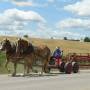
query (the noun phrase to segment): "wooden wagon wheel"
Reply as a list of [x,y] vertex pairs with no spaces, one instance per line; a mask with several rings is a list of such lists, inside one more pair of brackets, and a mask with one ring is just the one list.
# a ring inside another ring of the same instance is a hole
[[72,63],[71,62],[67,62],[65,65],[65,73],[67,74],[71,74],[72,70]]
[[65,72],[65,62],[61,62],[59,69],[60,72]]
[[76,62],[72,62],[72,69],[73,73],[78,73],[79,69],[79,64]]

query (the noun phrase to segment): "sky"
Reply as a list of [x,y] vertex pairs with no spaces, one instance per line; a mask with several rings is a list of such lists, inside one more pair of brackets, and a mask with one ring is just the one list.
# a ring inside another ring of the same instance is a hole
[[90,33],[90,0],[0,0],[0,35],[5,35],[22,37],[23,35],[27,35],[31,37],[40,38],[50,38],[52,37],[57,39],[65,37],[72,39],[82,39],[85,37],[89,37]]

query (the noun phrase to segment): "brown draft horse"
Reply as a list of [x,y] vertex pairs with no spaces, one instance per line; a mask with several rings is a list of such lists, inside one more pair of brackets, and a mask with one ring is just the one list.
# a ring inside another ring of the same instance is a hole
[[20,61],[15,57],[17,57],[16,50],[16,45],[13,43],[12,45],[11,42],[7,39],[5,39],[1,44],[1,49],[0,50],[2,51],[6,51],[6,61],[5,68],[9,71],[8,67],[7,67],[9,62],[12,62],[14,65],[14,71],[12,75],[13,76],[17,75],[16,74],[16,69],[18,61]]
[[24,76],[26,74],[25,71],[27,67],[27,73],[29,73],[29,69],[33,70],[32,69],[32,64],[34,60],[34,55],[33,51],[34,53],[34,49],[32,45],[32,44],[25,40],[20,38],[17,42],[17,48],[16,53],[18,53],[18,57],[23,57],[24,61]]
[[47,66],[50,60],[51,54],[51,53],[50,49],[46,46],[42,45],[44,46],[35,46],[34,49],[34,53],[36,57],[35,61],[36,59],[36,62],[38,57],[42,64],[42,68],[41,75],[43,72],[47,73],[48,72],[47,69],[48,71]]
[[[9,61],[10,63],[11,61],[14,65],[14,71],[12,75],[12,76],[16,76],[16,73],[17,63],[22,64],[24,64],[24,73],[25,75],[26,66],[28,66],[27,73],[29,72],[29,68],[31,68],[31,64],[30,64],[32,61],[33,54],[31,53],[33,50],[32,45],[30,44],[26,44],[25,46],[21,46],[23,47],[23,51],[19,52],[17,51],[18,49],[17,45],[13,44],[15,43],[11,44],[11,42],[7,39],[5,39],[5,40],[1,42],[0,52],[1,51],[5,51],[6,53],[6,62],[5,67],[8,71],[9,73],[10,71],[8,68]],[[23,45],[22,43],[21,45]],[[20,46],[19,48],[21,48]]]
[[[47,46],[34,46],[31,43],[28,43],[29,42],[23,39],[20,39],[18,40],[18,50],[17,50],[19,54],[21,55],[28,58],[29,59],[26,62],[28,64],[27,66],[29,67],[29,64],[32,69],[33,62],[36,62],[38,57],[39,58],[42,64],[42,71],[41,71],[41,75],[42,73],[47,71],[47,65],[50,59],[51,52],[50,49]],[[30,47],[28,48],[28,46]],[[29,69],[29,68],[28,69]]]
[[[11,42],[8,39],[6,39],[1,43],[1,48],[0,49],[1,51],[6,51],[6,64],[5,64],[5,67],[8,70],[8,72],[11,71],[8,69],[8,63],[11,62],[14,64],[14,72],[13,72],[12,76],[16,76],[16,68],[17,68],[17,63],[19,63],[19,64],[24,64],[24,74],[25,74],[25,70],[26,70],[26,65],[28,65],[27,74],[29,72],[29,68],[32,68],[30,67],[31,64],[30,64],[32,60],[31,60],[33,55],[31,53],[33,49],[31,49],[32,47],[31,44],[28,44],[28,46],[26,45],[27,46],[27,49],[25,47],[22,46],[24,50],[23,52],[19,52],[17,51],[18,47],[17,47],[18,46],[13,43],[12,45]],[[21,47],[20,47],[21,48]],[[29,49],[30,48],[30,49]]]

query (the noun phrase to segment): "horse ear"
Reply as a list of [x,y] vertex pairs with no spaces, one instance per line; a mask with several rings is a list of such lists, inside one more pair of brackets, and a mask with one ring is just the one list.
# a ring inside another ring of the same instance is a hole
[[18,41],[22,39],[20,38],[18,38]]

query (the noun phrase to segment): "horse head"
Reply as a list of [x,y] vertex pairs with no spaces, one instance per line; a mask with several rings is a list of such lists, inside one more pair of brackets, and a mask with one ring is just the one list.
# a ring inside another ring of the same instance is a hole
[[6,50],[7,50],[11,48],[11,44],[9,40],[6,38],[5,40],[1,42],[1,45],[0,50],[3,50],[1,51]]
[[13,42],[12,44],[8,39],[6,39],[2,41],[1,44],[0,50],[3,51],[5,51],[9,53],[15,53],[16,51],[16,46]]

